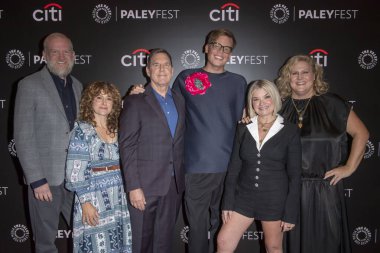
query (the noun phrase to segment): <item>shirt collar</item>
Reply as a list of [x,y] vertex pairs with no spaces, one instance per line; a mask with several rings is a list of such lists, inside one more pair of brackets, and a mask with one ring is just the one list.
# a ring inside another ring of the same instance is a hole
[[[64,85],[65,84],[65,80],[61,78],[57,75],[56,75],[49,70],[48,70],[50,74],[51,75],[54,82],[54,83],[58,84],[56,83]],[[72,79],[70,74],[66,76],[66,83],[69,85],[73,84],[72,83]]]
[[164,97],[160,94],[152,87],[153,92],[157,98],[161,98],[165,99],[168,98],[168,95],[171,99],[172,95],[172,92],[170,88],[171,87],[169,87],[165,97]]

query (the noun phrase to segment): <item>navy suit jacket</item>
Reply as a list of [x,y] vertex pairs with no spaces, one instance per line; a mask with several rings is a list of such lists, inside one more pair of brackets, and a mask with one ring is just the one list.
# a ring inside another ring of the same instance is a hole
[[146,88],[145,92],[141,94],[127,96],[123,105],[123,110],[120,117],[119,138],[119,143],[120,153],[126,186],[126,192],[139,188],[143,190],[145,196],[163,196],[168,192],[173,173],[172,167],[174,169],[174,175],[178,193],[184,191],[184,141],[185,119],[185,103],[183,97],[179,94],[172,90],[173,99],[178,113],[178,120],[174,137],[173,139],[165,116],[158,101],[153,92],[153,89],[150,84]]

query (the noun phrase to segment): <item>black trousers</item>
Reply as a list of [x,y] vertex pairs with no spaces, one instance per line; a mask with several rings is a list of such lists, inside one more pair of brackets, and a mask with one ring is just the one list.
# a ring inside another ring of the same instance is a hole
[[196,173],[192,174],[186,174],[185,206],[186,215],[188,220],[190,229],[188,235],[189,239],[188,244],[188,253],[214,253],[216,249],[216,245],[217,233],[220,228],[221,213],[220,206],[224,183],[225,173]]
[[145,196],[146,203],[145,210],[141,211],[135,208],[128,202],[131,222],[132,234],[132,252],[140,253],[168,253],[172,252],[172,240],[177,217],[180,209],[183,194],[177,192],[174,176],[172,178],[169,189],[167,194],[163,196]]

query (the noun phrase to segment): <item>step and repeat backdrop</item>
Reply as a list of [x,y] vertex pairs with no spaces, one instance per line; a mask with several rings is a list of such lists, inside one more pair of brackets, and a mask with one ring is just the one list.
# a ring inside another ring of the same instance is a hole
[[[21,169],[17,159],[17,146],[13,138],[13,110],[17,82],[24,77],[40,69],[45,62],[41,55],[43,37],[52,32],[63,32],[72,39],[76,55],[73,74],[85,84],[95,80],[105,80],[116,84],[123,95],[134,83],[146,83],[143,73],[148,50],[157,47],[165,48],[172,54],[176,75],[183,69],[201,67],[204,63],[203,47],[206,34],[212,29],[225,27],[233,31],[237,39],[237,46],[226,67],[230,71],[241,74],[249,81],[260,79],[275,80],[279,69],[288,57],[297,54],[308,54],[324,66],[326,77],[331,86],[331,91],[338,93],[351,102],[355,110],[368,127],[371,136],[367,144],[363,162],[353,176],[345,181],[345,195],[348,209],[352,248],[354,253],[380,253],[380,144],[379,96],[380,74],[380,11],[378,2],[372,0],[350,1],[270,1],[246,0],[242,1],[166,0],[157,1],[151,0],[105,0],[85,1],[15,0],[0,2],[0,155],[1,159],[0,182],[0,252],[32,252],[32,233],[28,215],[26,192]],[[237,252],[263,252],[263,232],[253,224],[243,235]],[[178,220],[173,242],[176,253],[185,252],[188,228],[182,216]],[[56,242],[61,252],[71,252],[71,230],[61,220]]]

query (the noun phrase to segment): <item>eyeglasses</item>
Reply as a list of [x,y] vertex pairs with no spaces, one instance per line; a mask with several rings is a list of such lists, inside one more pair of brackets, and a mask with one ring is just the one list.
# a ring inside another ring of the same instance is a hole
[[228,54],[232,52],[233,48],[229,46],[224,46],[221,44],[217,42],[212,42],[208,44],[211,45],[212,49],[217,50],[217,51],[221,50],[225,53]]

